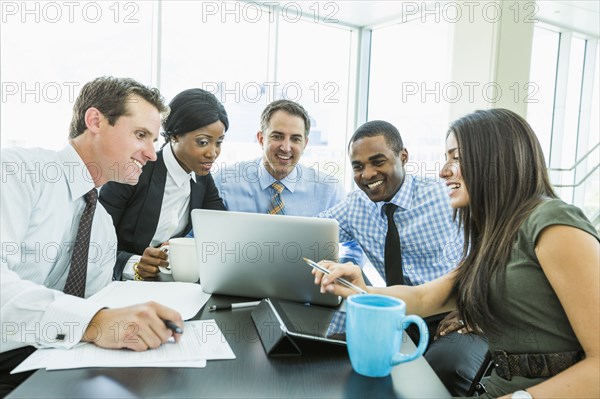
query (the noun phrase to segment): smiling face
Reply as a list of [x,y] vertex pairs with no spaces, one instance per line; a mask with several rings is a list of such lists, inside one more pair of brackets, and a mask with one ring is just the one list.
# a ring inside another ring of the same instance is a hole
[[387,201],[391,200],[398,191],[402,185],[405,177],[405,173],[404,166],[408,159],[408,152],[403,148],[398,156],[388,146],[383,135],[371,137],[364,137],[352,143],[349,153],[354,174],[354,181],[363,192],[374,202]]
[[93,165],[87,165],[97,187],[109,181],[114,181],[133,185],[137,183],[143,167],[147,161],[156,161],[154,143],[157,139],[160,126],[160,114],[157,108],[142,98],[134,95],[126,103],[127,112],[116,120],[114,125],[110,125],[108,119],[95,108],[91,108],[86,111],[86,119],[89,118],[88,130],[93,131],[95,143],[92,148],[95,153]]
[[440,177],[446,180],[446,184],[449,189],[450,203],[451,207],[456,209],[465,207],[469,205],[470,200],[466,185],[462,177],[459,160],[460,160],[457,140],[454,133],[450,133],[446,140],[446,162],[440,173]]
[[257,133],[257,139],[263,150],[263,162],[267,170],[275,179],[280,180],[286,177],[294,168],[298,162],[309,140],[305,136],[305,127],[303,119],[298,116],[292,115],[284,111],[280,110],[274,113],[270,119],[268,128]]
[[171,146],[176,159],[183,169],[188,173],[192,171],[201,176],[207,175],[210,171],[216,158],[220,155],[222,142],[224,141],[225,126],[220,120],[211,124],[187,133],[174,137],[171,141]]

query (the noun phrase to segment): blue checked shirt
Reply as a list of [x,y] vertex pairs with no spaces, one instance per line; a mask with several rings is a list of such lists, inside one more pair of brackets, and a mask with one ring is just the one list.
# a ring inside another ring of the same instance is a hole
[[[419,285],[435,279],[453,270],[461,257],[463,245],[462,231],[452,219],[452,212],[446,187],[441,183],[409,175],[406,175],[403,185],[390,202],[399,206],[393,217],[400,235],[404,277],[408,285]],[[382,208],[385,202],[374,203],[360,189],[349,193],[344,201],[323,212],[318,216],[338,220],[340,229],[340,241],[356,241],[381,276],[385,278],[384,253],[385,239],[387,231],[387,218]]]

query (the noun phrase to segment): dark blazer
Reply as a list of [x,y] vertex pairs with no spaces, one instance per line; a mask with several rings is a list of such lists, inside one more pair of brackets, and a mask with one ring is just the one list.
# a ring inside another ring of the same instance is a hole
[[[124,266],[132,255],[142,255],[144,250],[148,247],[156,231],[161,209],[166,182],[167,170],[161,150],[157,152],[157,161],[147,163],[143,168],[137,185],[132,185],[110,182],[101,187],[99,200],[111,216],[115,227],[118,240],[117,260],[114,268],[113,279],[121,281]],[[205,209],[226,210],[224,204],[214,183],[213,177],[209,174],[205,176],[196,175],[196,184],[190,179],[191,191],[188,216],[188,223],[184,230],[176,233],[172,238],[186,236],[192,228],[190,213],[192,209]]]

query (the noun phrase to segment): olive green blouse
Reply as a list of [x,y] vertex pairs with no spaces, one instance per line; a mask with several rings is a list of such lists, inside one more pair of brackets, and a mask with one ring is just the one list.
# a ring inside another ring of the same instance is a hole
[[[506,289],[502,292],[495,281],[490,283],[490,301],[491,309],[501,322],[498,333],[488,335],[490,351],[500,349],[512,354],[550,353],[582,350],[561,304],[557,296],[545,275],[535,254],[535,246],[542,231],[547,227],[554,225],[568,225],[582,230],[600,240],[598,234],[581,210],[560,200],[546,200],[535,208],[519,229],[506,270]],[[535,385],[546,379],[534,378],[514,377],[509,381],[501,378],[494,372],[484,383],[489,396],[499,396]],[[570,268],[565,263],[564,268]]]

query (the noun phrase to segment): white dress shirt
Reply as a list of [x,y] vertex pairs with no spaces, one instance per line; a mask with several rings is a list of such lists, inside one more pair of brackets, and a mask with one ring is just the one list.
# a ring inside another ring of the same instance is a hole
[[[1,150],[2,188],[0,193],[1,231],[0,319],[2,323],[2,340],[0,344],[0,352],[25,346],[70,348],[80,341],[89,321],[102,306],[84,299],[62,293],[67,278],[80,218],[85,206],[84,194],[95,187],[84,163],[72,146],[69,145],[59,152],[42,149],[9,148]],[[111,217],[102,206],[97,205],[91,231],[86,284],[86,297],[90,296],[111,282],[116,256],[117,240]]]
[[[166,144],[163,149],[163,157],[167,171],[165,186],[159,219],[157,225],[156,231],[150,243],[150,246],[157,246],[171,239],[173,235],[181,231],[187,226],[191,191],[190,180],[196,181],[196,176],[194,172],[188,173],[179,165],[172,151],[170,144]],[[133,255],[129,259],[123,270],[123,279],[134,279],[133,265],[142,258],[138,255]]]

